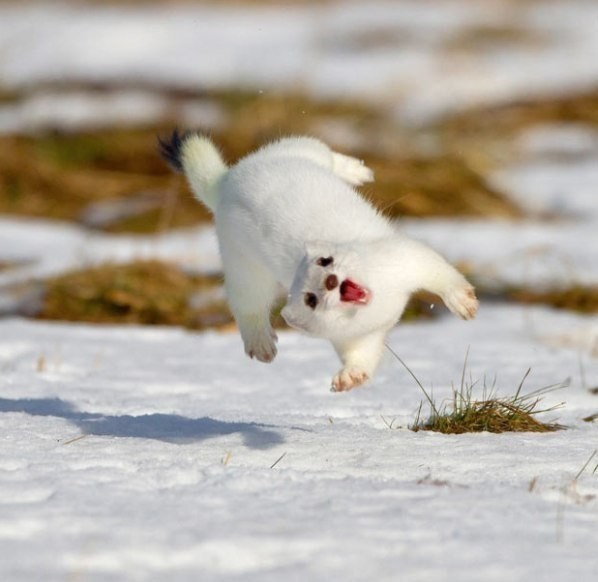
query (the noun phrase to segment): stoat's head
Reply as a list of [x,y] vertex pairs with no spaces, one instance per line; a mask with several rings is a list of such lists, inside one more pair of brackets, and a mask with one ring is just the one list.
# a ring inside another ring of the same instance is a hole
[[306,246],[306,253],[298,267],[289,293],[287,303],[282,312],[282,316],[289,325],[308,334],[331,339],[349,337],[362,333],[359,313],[367,307],[371,300],[372,294],[364,278],[365,274],[356,252],[342,246],[325,243],[313,243]]

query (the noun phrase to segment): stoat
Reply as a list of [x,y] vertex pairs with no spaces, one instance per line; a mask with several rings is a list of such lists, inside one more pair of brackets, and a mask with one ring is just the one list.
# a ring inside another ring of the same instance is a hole
[[332,391],[350,390],[371,378],[381,359],[388,331],[398,322],[411,295],[423,289],[439,296],[451,311],[466,320],[475,317],[478,304],[472,285],[440,255],[425,245],[406,236],[357,192],[354,187],[373,180],[373,172],[359,160],[333,151],[320,141],[309,137],[290,137],[268,144],[228,168],[211,139],[196,133],[179,134],[175,131],[169,140],[160,142],[162,155],[174,169],[184,173],[194,194],[213,212],[225,278],[225,287],[229,304],[239,328],[247,355],[265,363],[275,359],[277,337],[270,323],[270,312],[282,286],[288,294],[282,316],[290,326],[310,335],[330,339],[342,362],[342,367],[332,379]]

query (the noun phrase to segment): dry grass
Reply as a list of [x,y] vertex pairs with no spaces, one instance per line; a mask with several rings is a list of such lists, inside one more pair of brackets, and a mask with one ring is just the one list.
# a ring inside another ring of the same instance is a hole
[[591,314],[598,313],[598,287],[594,286],[583,286],[577,285],[569,288],[544,291],[537,291],[526,289],[517,289],[507,291],[506,295],[509,300],[527,304],[541,304],[560,309],[565,309],[578,312]]
[[541,399],[538,394],[515,397],[474,399],[469,389],[465,392],[455,391],[450,405],[444,406],[439,410],[431,414],[429,418],[423,421],[418,417],[411,429],[416,432],[420,430],[426,430],[448,434],[459,434],[475,432],[489,432],[493,433],[514,432],[551,432],[565,428],[557,423],[543,423],[533,416],[544,411],[536,409]]
[[546,46],[552,40],[549,35],[522,26],[498,24],[483,24],[476,26],[468,27],[458,31],[443,44],[444,51],[459,52],[469,54],[481,51],[494,49],[498,47],[516,47],[530,49]]
[[464,158],[447,153],[433,157],[415,156],[396,158],[375,158],[364,156],[375,172],[376,180],[375,184],[367,190],[375,204],[384,210],[386,214],[394,217],[409,216],[419,217],[434,216],[467,216],[513,218],[521,216],[521,212],[510,202],[498,192],[490,187],[482,174],[474,169]]
[[4,271],[9,270],[16,267],[19,264],[7,261],[0,261],[0,272]]
[[494,385],[487,387],[485,380],[482,389],[482,397],[479,401],[474,398],[474,392],[477,382],[466,381],[467,355],[464,363],[460,386],[452,389],[451,401],[438,406],[412,371],[394,350],[387,346],[389,350],[410,374],[426,398],[430,411],[427,419],[422,419],[423,401],[419,407],[415,422],[410,428],[414,432],[425,430],[449,434],[461,434],[475,432],[501,433],[506,432],[551,432],[566,428],[556,423],[545,423],[534,417],[540,413],[555,410],[559,405],[546,409],[537,408],[546,393],[568,386],[569,380],[557,385],[545,387],[527,394],[521,393],[525,381],[530,372],[528,368],[514,395],[509,397],[496,397]]
[[[220,276],[207,277],[186,272],[176,264],[155,260],[139,261],[123,264],[109,263],[68,273],[44,281],[41,305],[33,314],[37,319],[98,323],[153,325],[173,325],[194,329],[221,328],[234,328],[234,321],[222,293],[216,293],[222,281]],[[415,297],[407,308],[403,319],[411,320],[433,317],[437,312],[430,310],[430,297]],[[274,307],[271,318],[273,327],[279,329],[288,327],[280,314],[282,303]]]
[[[318,134],[318,128],[332,121],[368,138],[364,142],[373,144],[370,150],[348,152],[366,159],[376,172],[376,181],[363,192],[390,216],[440,216],[519,217],[520,211],[489,186],[484,174],[493,167],[492,146],[495,136],[511,137],[526,126],[551,121],[578,121],[598,125],[598,91],[558,100],[519,103],[489,110],[467,112],[431,129],[433,152],[424,154],[409,146],[403,130],[388,120],[385,111],[348,101],[316,101],[301,94],[283,95],[238,91],[225,91],[194,95],[217,104],[225,113],[226,125],[211,134],[221,147],[225,156],[231,163],[268,140],[294,133]],[[116,219],[92,226],[113,232],[144,233],[197,224],[211,217],[192,197],[182,177],[171,174],[156,152],[156,135],[165,135],[174,124],[169,122],[154,127],[72,134],[56,132],[34,137],[0,136],[0,212],[65,219],[90,225],[87,212],[96,205],[142,202],[134,212],[120,214]],[[141,308],[142,292],[132,295],[130,304],[120,305],[101,276],[94,280],[95,291],[81,281],[86,297],[76,294],[80,284],[67,284],[71,275],[49,282],[47,301],[53,305],[44,309],[45,317],[83,321],[91,317],[106,317],[108,321],[160,322],[202,327],[232,320],[224,304],[198,323],[189,322],[188,312],[183,308],[180,318],[154,307],[161,302],[154,298]],[[598,311],[598,289],[578,287],[563,291],[538,292],[510,289],[506,296],[515,301],[544,304],[591,313]],[[413,300],[402,319],[435,316],[428,303]],[[173,102],[195,96],[184,92],[172,92]],[[19,99],[19,95],[4,95],[5,100]],[[402,139],[401,145],[392,147],[396,136]],[[93,90],[115,90],[112,86]],[[275,325],[284,325],[279,316]]]
[[523,132],[536,126],[555,124],[578,124],[593,127],[598,127],[598,89],[562,97],[538,98],[517,101],[506,104],[481,108],[472,108],[441,120],[427,129],[440,143],[440,150],[455,155],[483,176],[497,168],[518,160],[517,137]]
[[227,118],[226,126],[211,133],[222,149],[227,159],[232,162],[251,151],[270,141],[294,134],[318,135],[318,126],[331,121],[339,123],[357,132],[375,136],[377,128],[388,125],[384,111],[379,111],[362,103],[348,100],[316,100],[300,93],[286,94],[235,91],[213,93],[209,94],[224,110]]
[[[209,219],[209,214],[192,197],[182,177],[173,176],[156,152],[156,136],[168,132],[176,122],[163,121],[151,128],[110,130],[78,133],[54,133],[32,137],[8,136],[0,137],[0,212],[82,222],[87,209],[93,204],[153,197],[153,206],[128,216],[120,217],[100,227],[113,232],[153,232],[166,228],[192,225]],[[446,151],[431,157],[408,151],[394,152],[351,151],[349,146],[348,151],[365,159],[376,171],[378,181],[364,192],[391,216],[473,215],[478,216],[515,216],[519,213],[508,200],[488,187],[482,174],[467,160],[457,153]],[[226,124],[211,133],[230,163],[270,140],[297,133],[318,135],[318,128],[333,122],[373,141],[374,136],[386,135],[385,143],[395,143],[398,129],[386,119],[384,110],[375,110],[359,103],[344,101],[316,101],[300,94],[284,95],[231,91],[195,95],[195,97],[214,102],[225,112]],[[172,92],[173,112],[178,99],[192,99],[193,95]],[[93,89],[99,91],[111,89],[107,87]]]
[[[221,288],[222,276],[205,276],[185,272],[179,265],[157,260],[138,261],[122,264],[105,263],[99,266],[80,270],[49,279],[44,282],[41,307],[32,315],[38,319],[98,323],[181,326],[192,329],[234,329],[235,325]],[[272,310],[272,325],[278,329],[287,327],[280,313],[282,304]]]
[[497,135],[510,136],[526,128],[536,125],[550,123],[577,123],[598,126],[598,88],[590,91],[560,97],[542,98],[522,100],[503,105],[485,108],[471,109],[442,121],[436,129],[446,134],[448,139],[466,140],[473,139],[481,140],[492,134]]
[[232,323],[232,318],[224,301],[216,300],[199,309],[192,308],[192,298],[195,294],[213,289],[219,285],[219,279],[186,273],[176,265],[158,261],[138,261],[128,264],[108,264],[63,275],[46,281],[43,304],[37,317],[41,319],[101,323],[116,323],[174,325],[196,329],[222,326]]
[[79,221],[90,204],[136,197],[150,193],[158,199],[155,207],[135,222],[116,222],[107,230],[134,232],[157,231],[161,225],[189,225],[208,218],[208,213],[190,195],[182,182],[169,174],[155,151],[155,133],[151,131],[132,131],[72,135],[68,134],[37,138],[9,137],[0,138],[0,212],[5,213]]
[[[78,134],[55,132],[33,137],[0,136],[0,213],[26,215],[80,221],[90,204],[152,195],[156,203],[151,207],[100,226],[114,232],[153,232],[167,228],[191,225],[209,219],[209,214],[191,196],[182,178],[173,176],[156,153],[156,135],[167,133],[176,123],[178,105],[195,99],[214,104],[224,112],[224,125],[211,133],[231,163],[268,140],[295,133],[326,134],[326,127],[337,126],[360,138],[354,143],[335,144],[344,150],[365,159],[376,170],[376,182],[365,189],[366,196],[392,216],[446,216],[517,217],[522,214],[508,199],[489,185],[485,176],[511,156],[513,139],[522,130],[539,124],[567,122],[598,126],[598,90],[558,98],[526,100],[495,107],[469,110],[441,121],[423,131],[414,132],[400,125],[386,109],[348,100],[319,101],[300,93],[283,94],[242,91],[212,91],[208,92],[168,91],[149,86],[87,85],[45,87],[57,91],[115,92],[121,89],[139,88],[149,91],[153,89],[171,102],[170,116],[146,128],[86,132]],[[521,39],[520,31],[498,29],[484,32],[481,36],[503,42],[506,38]],[[14,103],[32,93],[0,92],[0,102]],[[465,41],[475,43],[480,35],[474,29]],[[420,151],[421,139],[432,147]]]
[[[513,203],[489,187],[484,178],[468,161],[456,154],[445,151],[433,156],[407,151],[399,155],[394,150],[384,153],[350,150],[347,152],[362,158],[375,171],[376,181],[365,189],[365,194],[390,216],[483,216],[514,217],[521,215]],[[225,105],[230,121],[225,131],[213,134],[230,159],[235,159],[271,140],[295,133],[317,134],[319,125],[331,121],[339,122],[357,133],[371,137],[380,134],[389,135],[389,123],[383,111],[374,110],[360,103],[345,101],[314,101],[300,94],[290,95],[230,93],[220,94],[218,102]],[[394,134],[400,130],[395,127]]]

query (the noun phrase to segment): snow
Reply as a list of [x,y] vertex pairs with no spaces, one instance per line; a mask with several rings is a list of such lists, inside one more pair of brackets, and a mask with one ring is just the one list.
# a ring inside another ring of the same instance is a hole
[[410,235],[426,242],[454,261],[464,262],[473,269],[486,285],[499,288],[508,285],[548,288],[568,286],[576,284],[598,285],[598,224],[597,220],[544,222],[529,220],[512,222],[493,220],[438,219],[421,221],[415,220],[400,220],[400,226]]
[[501,191],[511,195],[522,208],[532,215],[560,217],[565,220],[573,218],[585,222],[598,220],[598,154],[581,154],[573,156],[543,156],[524,158],[519,162],[495,172],[490,181]]
[[[175,117],[172,104],[167,98],[148,91],[121,90],[105,91],[99,94],[88,91],[77,91],[63,92],[46,90],[40,93],[29,96],[17,103],[10,103],[0,107],[0,133],[34,133],[59,128],[63,131],[79,131],[113,127],[149,124],[161,119]],[[176,118],[186,126],[200,125],[207,129],[222,123],[223,113],[216,104],[209,102],[202,102],[196,99],[183,101],[176,106]]]
[[[17,319],[0,321],[0,419],[3,445],[0,450],[0,538],[2,578],[8,580],[60,579],[217,580],[375,580],[527,580],[593,580],[598,561],[595,550],[598,484],[592,465],[571,485],[596,445],[595,427],[579,420],[596,409],[595,397],[580,385],[578,352],[546,346],[537,336],[555,329],[575,329],[588,320],[547,310],[485,305],[478,319],[469,325],[447,316],[432,324],[403,324],[393,332],[389,341],[439,401],[448,396],[450,381],[458,383],[465,351],[469,345],[471,377],[497,376],[499,394],[511,395],[528,367],[533,367],[526,391],[573,377],[570,387],[546,397],[547,406],[566,400],[565,409],[547,414],[571,427],[559,433],[446,436],[407,430],[423,396],[405,371],[392,359],[371,386],[348,394],[332,394],[327,386],[337,363],[328,345],[290,332],[281,333],[279,358],[270,367],[245,359],[236,334],[193,334],[174,329],[103,327],[35,323]],[[596,378],[596,362],[583,355],[586,376]]]
[[580,123],[553,123],[540,125],[527,129],[517,141],[517,148],[520,154],[527,157],[534,157],[538,158],[560,156],[566,157],[577,156],[588,156],[598,154],[598,131],[592,127],[588,127]]
[[105,262],[128,262],[133,260],[152,259],[176,260],[201,273],[210,274],[221,270],[215,233],[211,227],[201,227],[179,230],[156,235],[141,236],[127,235],[113,235],[94,232],[80,226],[58,221],[48,221],[41,219],[0,217],[0,257],[3,261],[17,263],[13,268],[0,272],[0,287],[23,282],[33,278],[40,278],[60,274],[66,271],[95,265]]
[[[37,83],[62,84],[67,82],[120,83],[193,89],[240,88],[281,91],[300,90],[316,96],[364,99],[391,107],[401,120],[419,123],[473,105],[489,105],[529,96],[592,88],[595,84],[598,47],[595,24],[598,19],[598,4],[589,0],[556,0],[549,2],[514,3],[505,0],[477,3],[466,0],[436,0],[433,8],[414,0],[395,2],[377,0],[372,2],[333,2],[316,5],[248,6],[195,5],[165,6],[72,5],[67,3],[0,4],[0,75],[6,88],[23,91]],[[450,48],[465,34],[490,28],[515,32],[515,40],[469,47],[467,51]],[[0,108],[0,119],[13,121]],[[62,112],[60,102],[51,106]]]

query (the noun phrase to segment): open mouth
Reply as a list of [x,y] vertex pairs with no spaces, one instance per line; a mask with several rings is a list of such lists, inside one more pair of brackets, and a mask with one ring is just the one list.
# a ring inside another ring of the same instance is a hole
[[349,279],[345,279],[340,286],[340,297],[342,302],[345,302],[361,304],[367,304],[370,298],[370,291]]

